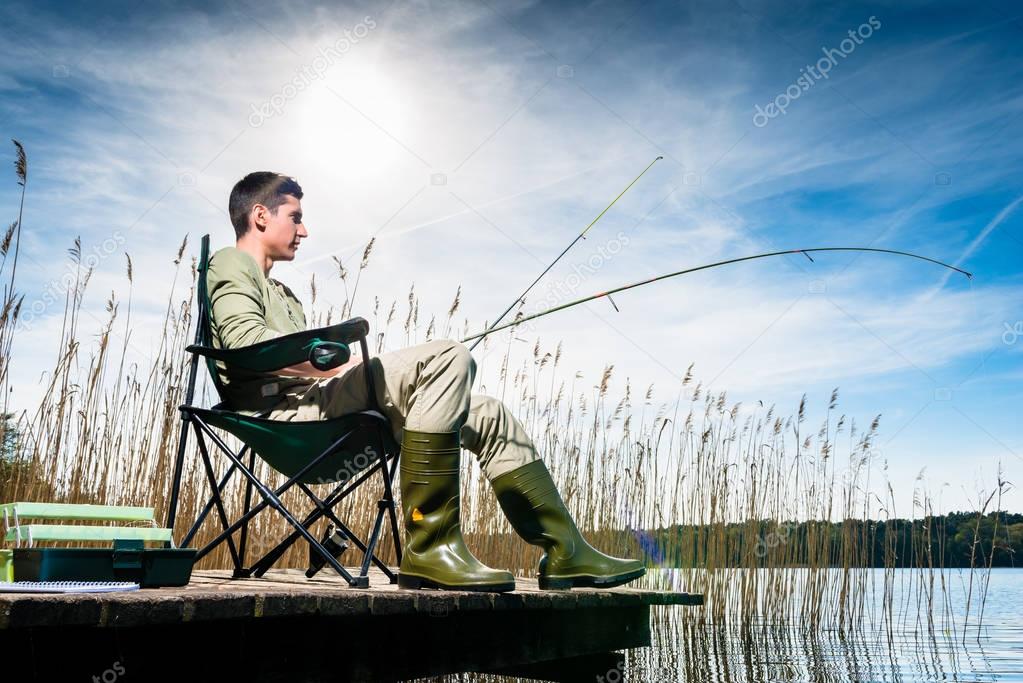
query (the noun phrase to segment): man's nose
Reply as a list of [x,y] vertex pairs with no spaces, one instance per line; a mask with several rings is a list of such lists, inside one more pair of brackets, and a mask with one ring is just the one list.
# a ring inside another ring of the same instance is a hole
[[308,233],[303,223],[298,224],[298,230],[297,234],[301,237],[307,237]]

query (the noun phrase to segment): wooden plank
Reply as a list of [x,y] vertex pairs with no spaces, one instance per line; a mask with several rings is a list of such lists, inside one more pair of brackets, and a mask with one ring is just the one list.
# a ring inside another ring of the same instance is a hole
[[[429,590],[407,591],[387,583],[384,573],[373,571],[370,589],[354,589],[326,571],[308,581],[301,570],[274,570],[261,579],[231,580],[228,570],[196,571],[188,586],[123,593],[50,595],[0,594],[0,639],[11,652],[37,653],[11,659],[3,671],[14,680],[87,680],[118,662],[137,680],[191,680],[199,669],[204,680],[286,681],[298,680],[347,680],[390,681],[468,671],[535,672],[582,671],[600,673],[609,651],[650,645],[650,605],[695,604],[701,596],[629,588],[540,591],[534,579],[518,579],[516,592],[500,594]],[[60,643],[60,657],[48,657],[38,643]]]
[[32,628],[55,623],[79,626],[108,627],[131,625],[146,617],[146,605],[151,605],[167,618],[180,623],[287,616],[296,617],[367,614],[381,615],[454,614],[462,612],[611,609],[665,605],[702,605],[702,596],[622,587],[611,589],[576,589],[568,591],[541,591],[533,579],[518,579],[515,593],[494,594],[436,590],[408,591],[388,583],[383,572],[372,571],[370,589],[351,589],[343,580],[324,571],[312,580],[306,579],[302,570],[276,570],[268,573],[265,578],[233,580],[228,570],[194,571],[190,584],[179,588],[148,589],[134,593],[111,593],[95,595],[58,594],[54,595],[0,594],[0,629]]

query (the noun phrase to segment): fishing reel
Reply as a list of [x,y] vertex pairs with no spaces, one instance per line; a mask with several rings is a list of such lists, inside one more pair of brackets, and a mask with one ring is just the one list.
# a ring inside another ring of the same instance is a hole
[[309,361],[317,370],[324,371],[336,368],[346,363],[351,357],[351,351],[346,343],[317,340],[310,345],[308,357]]
[[[331,524],[327,528],[323,538],[319,543],[337,560],[349,546],[349,539],[344,533],[337,529]],[[310,564],[305,574],[307,578],[313,578],[326,564],[326,559],[314,548],[310,544]]]

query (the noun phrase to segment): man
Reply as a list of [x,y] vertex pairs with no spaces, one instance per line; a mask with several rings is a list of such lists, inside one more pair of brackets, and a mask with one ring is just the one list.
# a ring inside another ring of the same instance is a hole
[[[579,533],[531,439],[505,405],[494,398],[471,393],[476,367],[466,347],[451,340],[438,340],[370,358],[378,404],[389,420],[401,445],[401,497],[407,538],[399,573],[399,585],[408,588],[428,587],[483,591],[506,591],[515,588],[512,574],[485,566],[466,548],[460,529],[459,479],[461,446],[475,454],[511,524],[522,538],[545,549],[537,574],[541,588],[610,587],[636,579],[646,572],[639,561],[613,558],[594,550]],[[214,342],[221,349],[245,346],[306,328],[301,303],[287,287],[268,276],[275,262],[293,260],[302,240],[308,236],[301,210],[302,189],[294,179],[272,172],[255,172],[238,181],[230,194],[229,213],[236,235],[236,246],[219,250],[211,257],[207,275]],[[308,361],[267,375],[220,367],[220,376],[233,409],[250,411],[269,410],[271,420],[319,420],[362,410],[372,405],[362,373],[351,372],[363,360],[356,357],[333,371],[318,371]]]

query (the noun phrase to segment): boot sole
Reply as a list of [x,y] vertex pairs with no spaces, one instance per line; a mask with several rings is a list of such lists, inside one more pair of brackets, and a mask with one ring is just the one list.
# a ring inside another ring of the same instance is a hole
[[574,587],[585,587],[606,589],[617,587],[643,576],[646,572],[645,567],[628,573],[605,577],[593,576],[561,577],[548,577],[540,576],[538,580],[539,588],[543,590],[568,590]]
[[407,575],[398,573],[398,587],[413,590],[425,589],[432,589],[474,592],[508,592],[515,589],[515,581],[496,584],[448,584],[421,577]]

